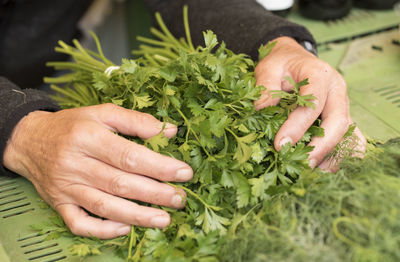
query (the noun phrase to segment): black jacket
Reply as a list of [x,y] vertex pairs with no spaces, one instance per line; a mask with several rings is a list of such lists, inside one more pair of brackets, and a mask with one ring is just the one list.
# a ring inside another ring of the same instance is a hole
[[[53,51],[59,39],[68,43],[79,35],[76,25],[92,1],[88,0],[0,0],[0,160],[3,160],[3,153],[8,139],[14,127],[22,117],[35,110],[55,111],[60,109],[56,103],[49,99],[46,94],[34,89],[42,84],[42,78],[46,75],[51,75],[51,69],[45,67],[45,62],[66,59]],[[312,36],[305,28],[287,21],[268,12],[254,0],[145,0],[151,12],[160,11],[168,27],[176,36],[184,36],[182,12],[182,6],[188,3],[190,16],[191,33],[195,44],[202,44],[202,31],[210,29],[216,33],[219,39],[225,41],[228,47],[235,52],[247,53],[256,59],[258,46],[280,36],[289,36],[299,41],[307,41],[314,43]],[[0,163],[0,173],[6,171]]]

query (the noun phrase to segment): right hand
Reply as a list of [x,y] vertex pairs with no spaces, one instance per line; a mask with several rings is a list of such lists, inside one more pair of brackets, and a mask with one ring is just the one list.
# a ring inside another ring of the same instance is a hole
[[[176,208],[184,207],[185,192],[158,181],[171,181],[182,182],[190,180],[194,172],[186,163],[157,153],[143,146],[127,140],[113,133],[116,132],[142,138],[149,138],[161,132],[163,124],[151,115],[119,107],[112,104],[94,106],[63,110],[55,113],[40,111],[33,112],[23,118],[14,129],[6,147],[3,160],[5,167],[29,179],[43,199],[53,207],[62,217],[73,234],[84,236],[94,236],[100,238],[111,238],[128,234],[130,230],[130,225],[163,228],[169,225],[171,216],[165,211],[157,208],[140,205],[126,199],[133,199],[148,203]],[[172,137],[177,133],[177,126],[167,123],[163,131],[165,136]],[[88,214],[85,210],[106,219],[96,218]]]

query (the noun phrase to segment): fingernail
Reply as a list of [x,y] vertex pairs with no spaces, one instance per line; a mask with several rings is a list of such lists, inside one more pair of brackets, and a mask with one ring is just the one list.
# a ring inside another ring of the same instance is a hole
[[179,169],[176,174],[175,179],[178,182],[184,182],[189,180],[193,177],[193,173],[192,169],[188,168],[181,168],[183,169]]
[[123,236],[121,235],[125,235],[129,234],[130,230],[131,232],[131,226],[124,226],[120,227],[117,231],[117,234]]
[[167,216],[162,215],[160,216],[156,216],[151,219],[151,223],[152,227],[163,228],[164,228],[169,225],[170,221],[170,218]]
[[171,200],[171,205],[175,207],[178,207],[179,208],[184,206],[185,204],[185,203],[181,195],[177,194],[173,196]]
[[288,143],[290,143],[291,146],[292,144],[292,139],[289,137],[285,137],[281,139],[279,145],[281,147]]
[[178,127],[176,125],[169,123],[165,123],[165,129],[175,129]]
[[174,125],[170,123],[165,123],[165,126],[163,131],[165,136],[167,137],[171,137],[175,135],[177,131],[177,126]]
[[309,165],[313,170],[316,166],[317,162],[315,159],[311,159],[310,161],[309,159]]

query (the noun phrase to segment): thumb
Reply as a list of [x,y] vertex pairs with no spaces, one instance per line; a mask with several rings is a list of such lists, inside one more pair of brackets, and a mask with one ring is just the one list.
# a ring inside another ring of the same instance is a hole
[[158,134],[162,131],[166,137],[173,137],[177,132],[177,126],[170,123],[164,123],[158,120],[153,116],[149,114],[133,110],[123,108],[116,105],[109,103],[111,104],[105,104],[94,106],[92,108],[97,116],[98,117],[98,121],[104,124],[109,128],[119,133],[132,136],[137,136],[144,139],[149,138]]

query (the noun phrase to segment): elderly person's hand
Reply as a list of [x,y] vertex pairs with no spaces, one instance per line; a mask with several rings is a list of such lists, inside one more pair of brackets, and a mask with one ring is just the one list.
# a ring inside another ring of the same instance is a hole
[[[281,146],[289,142],[293,144],[300,140],[304,134],[317,118],[321,115],[322,119],[321,127],[325,130],[325,137],[314,137],[309,145],[316,147],[309,155],[309,163],[312,168],[318,166],[323,169],[331,171],[337,171],[337,165],[329,160],[325,158],[335,147],[342,139],[349,127],[353,122],[350,116],[349,107],[349,100],[347,94],[346,83],[340,74],[329,65],[318,58],[306,50],[293,39],[288,37],[279,37],[273,41],[278,41],[270,54],[260,61],[255,70],[255,74],[257,85],[264,85],[267,89],[262,94],[259,100],[255,102],[256,109],[260,109],[271,105],[275,105],[279,102],[279,98],[273,99],[269,90],[280,90],[289,91],[293,88],[284,78],[291,77],[296,83],[308,78],[309,84],[300,89],[300,95],[313,94],[317,99],[313,101],[316,109],[305,107],[299,107],[290,114],[288,119],[279,130],[275,138],[275,149],[280,150]],[[357,127],[354,133],[359,137],[356,152],[365,152],[366,139]]]
[[[167,212],[157,208],[137,204],[127,199],[132,199],[153,204],[177,208],[184,207],[184,192],[159,181],[172,181],[181,182],[191,180],[194,171],[185,163],[156,153],[141,145],[129,141],[113,133],[114,132],[145,138],[149,138],[163,131],[168,138],[176,135],[177,127],[171,124],[166,124],[163,130],[163,124],[150,115],[126,109],[110,104],[96,106],[65,110],[54,113],[39,111],[32,112],[20,121],[14,129],[6,147],[3,160],[5,167],[27,178],[32,182],[43,199],[51,205],[63,218],[67,225],[74,234],[85,236],[93,236],[101,238],[111,238],[130,233],[130,224],[148,227],[165,228],[170,222],[170,217]],[[105,220],[88,215],[87,211],[106,219]]]

